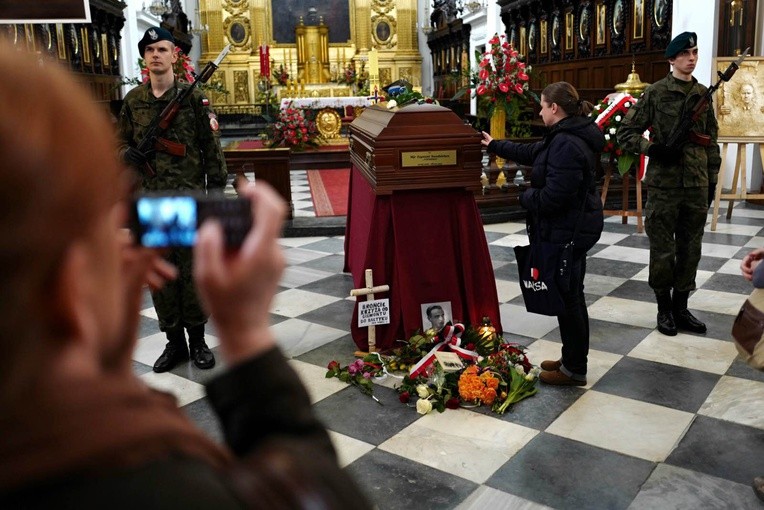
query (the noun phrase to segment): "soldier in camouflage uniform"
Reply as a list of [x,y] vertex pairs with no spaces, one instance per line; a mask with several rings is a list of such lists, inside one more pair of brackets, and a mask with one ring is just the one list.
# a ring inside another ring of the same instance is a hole
[[[650,241],[649,286],[655,291],[658,306],[657,324],[660,332],[669,336],[677,335],[677,328],[696,333],[706,333],[706,325],[691,314],[687,308],[689,294],[695,287],[695,278],[701,255],[701,244],[708,208],[712,201],[721,161],[717,138],[717,123],[710,101],[706,111],[692,127],[692,133],[679,149],[673,149],[664,145],[672,130],[684,113],[691,109],[708,89],[691,76],[697,61],[697,38],[695,33],[684,32],[673,39],[667,47],[665,54],[673,68],[668,76],[647,87],[639,101],[630,109],[617,133],[617,139],[625,150],[649,155],[650,159],[645,181],[649,188],[646,209],[646,231]],[[652,128],[652,141],[644,139],[642,134],[648,128]]]
[[[166,29],[154,27],[147,30],[138,47],[149,71],[149,82],[133,89],[126,95],[119,119],[122,158],[129,164],[142,172],[147,161],[157,174],[153,176],[142,173],[142,189],[151,191],[222,189],[227,181],[225,162],[219,140],[218,123],[207,98],[196,88],[187,103],[182,105],[172,124],[162,137],[173,142],[185,145],[185,156],[180,156],[159,150],[144,154],[136,149],[153,120],[176,95],[189,84],[180,82],[174,77],[173,66],[177,59],[173,37]],[[170,250],[166,258],[178,268],[179,277],[151,294],[162,331],[166,333],[168,342],[164,351],[153,366],[154,372],[166,372],[189,357],[184,328],[188,331],[190,354],[196,366],[205,370],[214,366],[215,360],[204,339],[204,330],[208,317],[200,305],[192,278],[192,251],[188,248],[175,248]]]

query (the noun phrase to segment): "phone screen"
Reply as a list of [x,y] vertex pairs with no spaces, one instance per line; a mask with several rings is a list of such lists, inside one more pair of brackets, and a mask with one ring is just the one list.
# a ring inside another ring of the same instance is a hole
[[172,246],[177,247],[192,247],[196,240],[198,221],[198,209],[197,200],[190,196],[142,196],[136,200],[137,232],[140,244],[146,247],[157,248]]

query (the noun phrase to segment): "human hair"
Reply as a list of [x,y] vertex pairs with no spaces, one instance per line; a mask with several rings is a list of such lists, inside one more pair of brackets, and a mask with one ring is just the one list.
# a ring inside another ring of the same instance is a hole
[[55,305],[54,289],[62,262],[73,240],[85,238],[94,227],[95,220],[108,213],[121,194],[112,128],[106,115],[68,71],[49,61],[39,62],[38,57],[0,44],[0,68],[4,69],[4,76],[0,83],[0,98],[3,113],[0,117],[0,281],[0,322],[3,326],[0,336],[0,401],[6,397],[11,387],[26,384],[20,379],[45,369],[39,367],[43,355],[58,347],[50,340],[72,333],[62,330],[59,310]]
[[429,320],[431,317],[431,312],[436,309],[440,309],[442,313],[444,311],[441,305],[432,305],[426,309],[426,314]]
[[575,88],[568,82],[560,81],[548,85],[542,90],[542,95],[550,104],[555,103],[569,116],[588,116],[593,109],[593,104],[588,101],[580,99],[579,95]]

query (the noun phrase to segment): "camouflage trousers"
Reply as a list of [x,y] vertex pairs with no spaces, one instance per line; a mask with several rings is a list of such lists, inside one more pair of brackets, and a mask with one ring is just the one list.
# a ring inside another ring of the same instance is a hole
[[152,292],[152,298],[159,320],[160,330],[165,331],[183,327],[187,328],[205,324],[209,315],[203,310],[198,298],[192,275],[192,267],[193,257],[191,248],[175,248],[170,250],[164,258],[178,268],[178,277],[174,280],[167,282],[162,289]]
[[701,244],[708,211],[707,187],[679,188],[663,188],[649,187],[648,198],[645,209],[645,229],[650,242],[649,285],[656,292],[675,290],[690,291],[695,289],[695,278],[701,255]]

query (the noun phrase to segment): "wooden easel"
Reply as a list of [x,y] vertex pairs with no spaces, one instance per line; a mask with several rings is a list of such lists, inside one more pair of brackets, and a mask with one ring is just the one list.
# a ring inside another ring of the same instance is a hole
[[[733,204],[735,200],[758,199],[764,199],[764,193],[750,194],[747,193],[746,161],[747,153],[747,142],[743,141],[728,140],[720,141],[721,147],[721,166],[719,171],[718,180],[715,192],[711,231],[716,230],[720,200],[729,200],[726,217],[728,219],[732,217]],[[731,193],[722,193],[722,188],[724,180],[725,166],[728,148],[730,143],[736,143],[737,147]],[[759,150],[762,158],[764,161],[764,145],[759,144]]]
[[[622,224],[628,224],[628,216],[637,217],[637,232],[642,234],[643,230],[642,205],[642,188],[640,179],[636,177],[636,210],[629,209],[629,203],[630,173],[623,174],[622,189],[622,209],[618,210],[603,210],[603,216],[622,216]],[[605,176],[602,188],[601,197],[602,203],[604,208],[609,187],[612,177],[612,170],[613,164],[608,164],[605,170]]]

